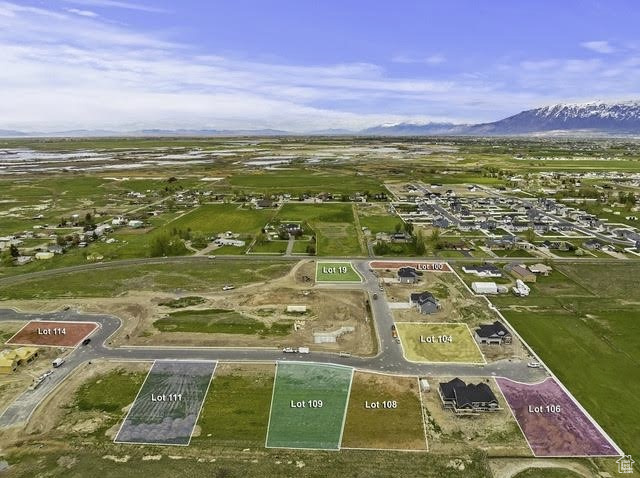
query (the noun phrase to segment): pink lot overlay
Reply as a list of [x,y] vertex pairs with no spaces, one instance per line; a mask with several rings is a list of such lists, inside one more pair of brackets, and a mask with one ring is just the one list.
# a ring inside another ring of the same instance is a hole
[[618,456],[619,454],[614,445],[608,440],[552,377],[538,384],[525,384],[498,377],[497,382],[534,453],[537,457],[548,456],[560,457],[569,456]]

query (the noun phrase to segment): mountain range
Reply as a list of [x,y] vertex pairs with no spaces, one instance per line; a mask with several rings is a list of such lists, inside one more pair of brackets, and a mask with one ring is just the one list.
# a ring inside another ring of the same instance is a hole
[[[527,110],[494,122],[475,124],[461,124],[438,122],[422,124],[409,122],[390,124],[384,124],[357,131],[342,129],[329,129],[309,132],[304,134],[323,135],[417,136],[455,135],[476,136],[553,135],[640,135],[640,101],[630,101],[611,103],[596,101],[587,103],[558,104]],[[280,136],[298,134],[282,130],[266,129],[228,130],[206,129],[144,129],[135,131],[123,132],[100,130],[80,130],[53,132],[28,132],[12,130],[0,130],[0,137],[53,136],[64,137],[76,136],[80,137],[103,136]]]

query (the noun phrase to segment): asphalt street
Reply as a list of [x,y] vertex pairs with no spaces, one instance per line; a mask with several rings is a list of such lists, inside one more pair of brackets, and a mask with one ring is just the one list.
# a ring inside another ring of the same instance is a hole
[[[26,391],[11,404],[0,417],[0,427],[9,427],[26,423],[39,404],[74,370],[83,363],[101,359],[117,361],[192,360],[242,361],[251,362],[299,361],[340,364],[367,371],[414,376],[504,377],[523,382],[538,382],[547,376],[545,370],[529,368],[524,360],[504,360],[484,365],[445,363],[416,363],[407,361],[402,354],[402,348],[391,335],[391,327],[394,321],[377,276],[369,267],[369,260],[355,260],[354,264],[364,279],[362,283],[345,287],[363,289],[368,295],[379,344],[377,356],[369,357],[343,356],[336,353],[312,351],[308,354],[283,353],[281,349],[269,348],[162,347],[112,347],[108,340],[121,327],[121,319],[112,316],[88,314],[71,310],[48,313],[24,313],[9,309],[0,309],[0,321],[56,320],[61,321],[96,321],[100,326],[91,336],[91,342],[85,346],[80,346],[66,355],[64,364],[58,368],[36,389]],[[375,293],[379,298],[373,299]]]

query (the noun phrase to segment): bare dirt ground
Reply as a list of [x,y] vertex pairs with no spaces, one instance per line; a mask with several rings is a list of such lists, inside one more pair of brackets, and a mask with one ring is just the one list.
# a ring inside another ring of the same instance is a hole
[[570,470],[586,478],[598,478],[597,473],[587,466],[581,463],[568,461],[565,459],[532,459],[528,460],[524,459],[493,459],[489,461],[490,468],[493,474],[494,478],[511,478],[521,472],[531,468],[553,468]]
[[468,383],[478,383],[483,380],[489,380],[488,384],[494,392],[503,410],[495,412],[472,415],[458,415],[451,411],[443,409],[438,390],[439,383],[448,381],[455,377],[428,377],[431,391],[422,393],[423,402],[426,416],[427,432],[431,451],[447,454],[457,453],[473,448],[481,448],[491,456],[532,456],[531,451],[497,386],[493,379],[472,378],[464,379]]
[[[131,291],[126,295],[114,298],[65,299],[41,301],[17,301],[10,304],[20,310],[31,311],[52,311],[66,306],[89,313],[111,314],[122,319],[122,326],[108,342],[111,346],[132,345],[163,345],[240,347],[247,346],[279,347],[308,345],[317,350],[346,351],[356,355],[370,355],[375,353],[375,338],[366,313],[366,298],[362,292],[353,290],[332,290],[326,287],[314,288],[315,260],[298,262],[286,276],[271,281],[252,284],[229,291],[219,291],[196,294],[206,302],[190,307],[174,309],[159,304],[180,297],[166,293]],[[300,328],[285,336],[167,332],[161,332],[153,326],[153,322],[178,310],[200,310],[205,309],[230,309],[267,324],[283,320],[296,321]],[[336,343],[314,344],[313,333],[334,331],[344,326],[355,327],[354,331],[345,334],[338,338]],[[295,315],[286,313],[286,305],[306,305],[308,310],[305,314]]]
[[55,429],[66,432],[90,432],[96,429],[104,422],[104,418],[97,414],[80,414],[74,422],[65,422],[61,419],[65,413],[64,407],[69,405],[79,387],[87,381],[117,369],[124,368],[128,370],[146,372],[151,367],[151,362],[114,362],[106,361],[93,361],[90,365],[86,362],[77,369],[50,394],[38,407],[24,429],[15,428],[7,430],[0,439],[0,449],[4,448],[24,439],[27,435],[33,438]]

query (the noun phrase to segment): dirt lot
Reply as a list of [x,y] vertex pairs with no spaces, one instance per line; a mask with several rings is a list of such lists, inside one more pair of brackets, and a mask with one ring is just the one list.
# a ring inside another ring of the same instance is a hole
[[[491,456],[531,456],[532,454],[517,424],[493,379],[489,379],[489,385],[498,399],[502,411],[473,415],[457,415],[451,411],[443,409],[438,392],[438,383],[448,381],[455,377],[428,377],[431,391],[422,393],[427,421],[427,432],[431,451],[442,453],[455,453],[471,448],[480,448],[484,450]],[[487,379],[475,378],[464,378],[467,383],[476,383]]]
[[[342,443],[342,448],[361,448],[419,450],[426,451],[427,447],[420,404],[417,379],[413,377],[400,377],[360,372],[356,372],[352,384]],[[365,402],[381,404],[386,401],[395,401],[397,407],[372,409],[365,407]]]
[[6,343],[8,344],[64,347],[75,347],[99,326],[94,323],[78,323],[47,321],[32,321],[27,324],[13,337]]
[[[36,436],[50,431],[55,428],[67,432],[80,431],[88,433],[102,425],[102,419],[99,415],[93,416],[84,416],[87,414],[79,414],[73,422],[63,421],[62,417],[67,413],[65,407],[69,405],[79,387],[88,380],[117,369],[125,368],[128,370],[146,372],[152,363],[144,362],[132,362],[122,363],[106,361],[92,361],[91,365],[87,364],[82,365],[75,371],[39,405],[25,429],[10,429],[0,437],[0,448],[4,448],[11,444],[23,439],[25,435]],[[42,363],[46,366],[39,370],[39,374],[50,368],[49,360],[44,361],[39,358],[31,372],[37,372]]]

